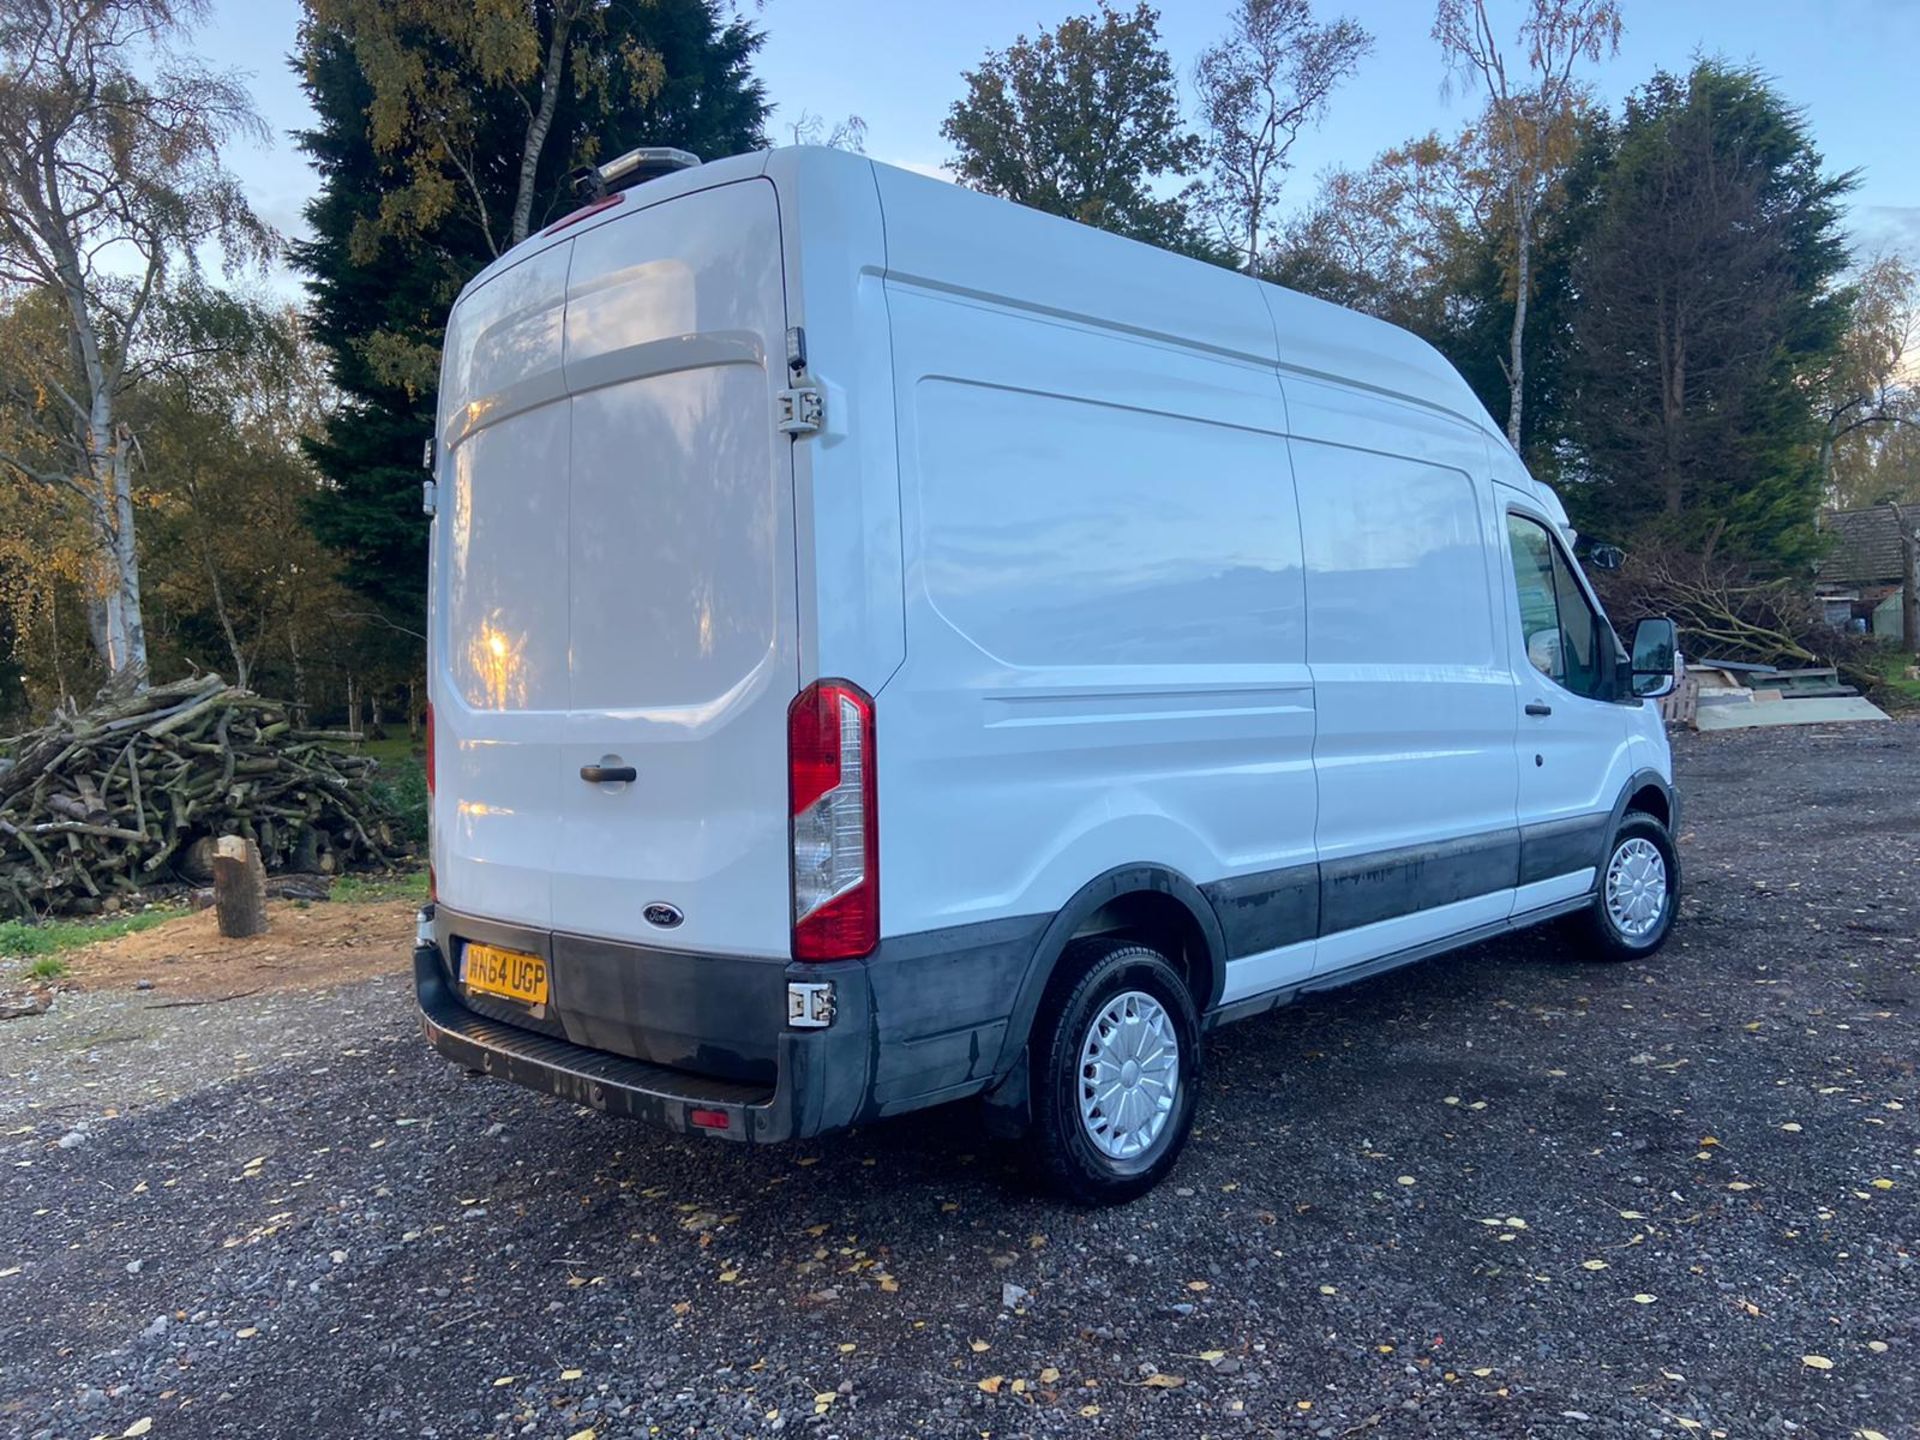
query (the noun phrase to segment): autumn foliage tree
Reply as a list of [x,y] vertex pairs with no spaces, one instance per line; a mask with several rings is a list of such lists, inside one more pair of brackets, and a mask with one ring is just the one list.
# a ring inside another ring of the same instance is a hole
[[11,483],[40,486],[85,522],[90,574],[85,600],[92,642],[108,672],[122,684],[144,685],[149,664],[136,527],[137,434],[125,413],[125,397],[155,356],[154,319],[181,278],[194,276],[202,247],[219,248],[232,263],[262,258],[272,239],[219,159],[226,142],[262,133],[243,85],[178,50],[190,24],[205,12],[200,0],[23,0],[0,11],[0,293],[17,303],[52,296],[66,342],[52,349],[28,344],[10,356],[10,421],[0,444],[0,469]]

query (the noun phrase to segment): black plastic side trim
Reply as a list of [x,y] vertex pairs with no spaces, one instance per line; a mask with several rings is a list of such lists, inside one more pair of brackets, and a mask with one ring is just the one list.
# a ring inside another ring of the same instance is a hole
[[1321,864],[1321,935],[1327,935],[1514,887],[1518,882],[1521,842],[1517,827],[1408,847]]
[[1519,884],[1525,885],[1600,865],[1611,829],[1609,814],[1592,814],[1530,824],[1522,827]]
[[995,1076],[1020,989],[1050,916],[1038,915],[967,924],[883,940],[866,965],[875,1025],[874,1067],[870,1103],[875,1113],[887,1114],[928,1101],[927,1097],[986,1086]]
[[1321,918],[1321,866],[1310,862],[1280,869],[1237,876],[1203,885],[1200,889],[1218,915],[1229,961],[1317,937]]

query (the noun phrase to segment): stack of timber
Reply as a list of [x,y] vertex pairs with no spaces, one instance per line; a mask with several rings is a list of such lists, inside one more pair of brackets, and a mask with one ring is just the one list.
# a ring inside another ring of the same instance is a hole
[[284,706],[206,675],[128,695],[105,695],[86,711],[57,713],[47,725],[2,743],[12,758],[0,760],[0,912],[21,915],[96,911],[175,879],[208,880],[217,837],[236,834],[254,842],[266,869],[329,873],[357,864],[390,864],[399,847],[387,808],[374,786],[377,760],[338,749],[341,734],[295,729]]

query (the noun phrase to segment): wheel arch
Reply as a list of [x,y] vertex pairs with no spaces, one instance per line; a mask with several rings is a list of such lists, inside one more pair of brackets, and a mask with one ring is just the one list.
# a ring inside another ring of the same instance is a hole
[[1612,809],[1605,842],[1609,845],[1628,811],[1636,811],[1653,815],[1672,835],[1677,833],[1679,820],[1679,802],[1671,783],[1659,772],[1650,768],[1642,768],[1631,775],[1623,786]]
[[1022,1123],[1028,1111],[1027,1052],[1032,1030],[1070,942],[1090,934],[1124,935],[1155,944],[1186,978],[1198,1012],[1203,1016],[1217,1005],[1224,986],[1226,948],[1222,929],[1210,903],[1190,879],[1170,867],[1150,862],[1116,867],[1088,882],[1060,909],[1042,933],[1013,1003],[995,1073],[998,1079],[987,1095],[990,1108]]

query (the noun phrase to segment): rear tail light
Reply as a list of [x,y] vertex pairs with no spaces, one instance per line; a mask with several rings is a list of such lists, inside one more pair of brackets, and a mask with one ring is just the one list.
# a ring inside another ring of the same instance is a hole
[[873,701],[849,681],[821,680],[805,689],[789,709],[789,759],[793,909],[792,952],[794,959],[817,961],[858,958],[871,953],[878,941],[878,853]]

